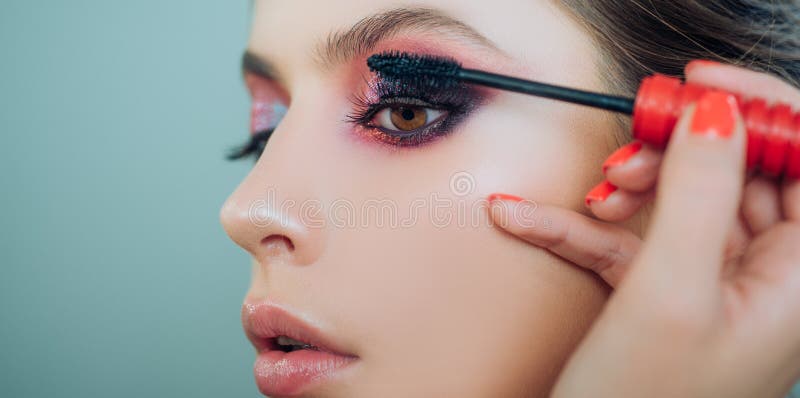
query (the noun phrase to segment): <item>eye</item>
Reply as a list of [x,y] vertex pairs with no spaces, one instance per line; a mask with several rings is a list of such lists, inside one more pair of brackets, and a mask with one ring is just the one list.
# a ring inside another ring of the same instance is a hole
[[250,120],[250,132],[249,139],[243,144],[232,149],[227,157],[231,160],[236,160],[251,157],[257,160],[263,152],[270,137],[277,126],[288,111],[288,97],[283,89],[273,80],[246,71],[244,78],[251,97]]
[[240,146],[233,148],[227,156],[228,160],[237,160],[249,157],[253,157],[255,161],[260,157],[264,150],[268,141],[274,130],[273,128],[268,130],[262,131],[251,135],[249,140]]
[[380,143],[396,147],[418,147],[443,137],[454,131],[456,127],[482,103],[484,98],[481,93],[466,85],[461,85],[445,88],[435,87],[426,82],[417,79],[389,81],[379,78],[368,82],[365,92],[356,92],[351,98],[353,112],[347,115],[348,121],[358,127],[353,132]]
[[439,121],[447,115],[446,111],[428,107],[407,105],[394,105],[378,111],[375,115],[371,124],[384,130],[391,133],[406,134],[425,128]]

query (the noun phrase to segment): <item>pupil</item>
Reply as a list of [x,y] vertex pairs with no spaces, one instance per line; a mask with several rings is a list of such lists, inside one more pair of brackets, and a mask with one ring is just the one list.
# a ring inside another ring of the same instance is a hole
[[410,109],[407,108],[402,110],[401,117],[406,120],[409,121],[414,119],[415,115],[414,111]]

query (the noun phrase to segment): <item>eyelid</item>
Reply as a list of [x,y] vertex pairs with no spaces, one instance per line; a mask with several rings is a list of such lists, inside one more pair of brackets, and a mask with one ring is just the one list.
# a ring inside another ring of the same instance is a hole
[[244,79],[245,84],[251,97],[274,97],[279,98],[287,102],[289,101],[289,97],[288,93],[278,81],[250,72],[245,72]]
[[251,73],[245,74],[245,81],[251,97],[250,134],[255,134],[267,130],[274,129],[288,111],[288,99],[283,89],[275,82],[267,78]]

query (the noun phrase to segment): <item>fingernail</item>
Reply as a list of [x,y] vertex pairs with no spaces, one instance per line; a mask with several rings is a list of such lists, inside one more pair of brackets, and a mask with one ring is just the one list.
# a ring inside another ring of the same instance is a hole
[[490,194],[487,198],[489,202],[492,202],[498,200],[506,200],[516,202],[520,202],[524,200],[523,198],[513,195],[502,193],[492,193],[494,194]]
[[715,90],[710,90],[702,96],[697,103],[691,126],[691,132],[696,135],[716,136],[723,138],[728,138],[732,135],[736,125],[737,116],[739,112],[738,105],[734,96],[723,91]]
[[585,199],[586,205],[590,206],[593,201],[602,202],[606,200],[611,194],[617,190],[617,187],[606,180],[605,180],[599,184],[592,189],[587,195]]
[[722,64],[715,61],[700,59],[694,60],[688,63],[685,68],[685,73],[688,74],[694,69],[698,67],[702,67],[717,66]]
[[642,147],[642,141],[637,141],[632,143],[622,146],[609,156],[602,166],[603,173],[606,173],[609,168],[612,167],[624,164],[634,155],[640,151]]

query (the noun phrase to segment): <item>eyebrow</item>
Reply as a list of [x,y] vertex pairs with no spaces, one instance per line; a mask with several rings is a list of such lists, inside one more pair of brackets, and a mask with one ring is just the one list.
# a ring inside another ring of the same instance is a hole
[[250,73],[272,80],[279,80],[279,76],[276,69],[270,61],[257,55],[250,50],[246,50],[242,57],[242,72],[245,74]]
[[[351,27],[345,30],[333,32],[317,45],[314,51],[314,61],[324,70],[371,51],[382,41],[405,32],[437,32],[450,35],[476,45],[498,52],[502,52],[493,42],[465,23],[447,15],[438,9],[428,8],[398,8],[371,15],[360,20]],[[242,65],[243,71],[278,80],[278,73],[270,61],[248,50],[243,56]]]
[[331,33],[316,49],[315,54],[316,62],[322,66],[332,66],[366,53],[371,50],[381,41],[392,37],[402,32],[436,32],[449,33],[478,45],[499,51],[496,45],[473,28],[461,21],[446,15],[442,11],[431,8],[398,8],[363,18],[347,30]]

